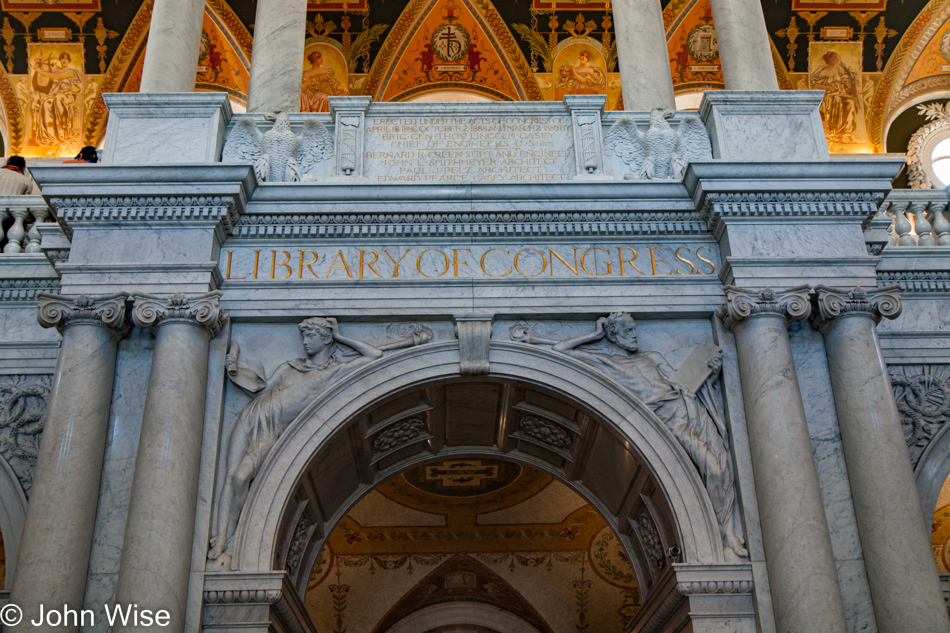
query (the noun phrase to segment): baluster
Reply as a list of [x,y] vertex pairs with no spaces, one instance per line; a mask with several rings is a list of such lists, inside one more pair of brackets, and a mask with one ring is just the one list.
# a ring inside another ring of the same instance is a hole
[[897,242],[901,246],[917,246],[917,237],[913,233],[913,226],[907,217],[906,212],[909,204],[905,202],[897,202],[891,206],[894,210],[896,220],[895,227],[899,237]]
[[947,206],[947,202],[941,202],[937,201],[929,203],[930,209],[933,214],[933,224],[934,232],[937,237],[937,245],[950,245],[950,223],[945,214],[945,210]]
[[26,236],[25,221],[29,214],[29,209],[14,209],[12,212],[14,219],[14,223],[7,233],[8,242],[3,249],[3,254],[13,254],[22,252],[22,245],[23,241]]
[[3,224],[10,216],[10,211],[6,208],[0,208],[0,243],[4,241],[5,233],[3,228]]
[[915,230],[918,236],[918,246],[932,246],[936,244],[936,240],[933,234],[932,226],[926,215],[927,204],[923,202],[911,202],[911,211],[915,218]]
[[26,253],[35,253],[42,252],[40,246],[41,236],[36,226],[45,221],[49,214],[49,209],[45,207],[31,209],[35,222],[31,225],[27,235],[28,242],[24,250]]
[[890,223],[886,231],[888,238],[888,245],[892,246],[896,244],[896,236],[894,232],[894,227],[893,214],[890,209],[891,205],[890,201],[885,200],[881,204],[876,213],[876,217],[889,219]]

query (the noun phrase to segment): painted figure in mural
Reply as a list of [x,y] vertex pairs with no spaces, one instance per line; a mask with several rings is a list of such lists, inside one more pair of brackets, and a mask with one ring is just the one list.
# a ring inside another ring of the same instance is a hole
[[852,136],[858,127],[859,105],[859,87],[856,74],[842,62],[836,52],[828,51],[821,57],[825,65],[813,71],[810,78],[811,89],[825,90],[825,95],[820,108],[820,113],[825,129],[831,140],[846,143],[854,142]]
[[66,52],[62,52],[57,59],[38,57],[33,63],[31,82],[33,97],[31,110],[33,135],[35,144],[60,147],[73,144],[77,140],[78,134],[75,124],[77,109],[77,98],[82,93],[83,81],[79,71],[69,67],[71,56]]
[[[522,326],[515,326],[510,334],[513,339],[535,344],[552,344],[554,351],[565,353],[594,367],[625,387],[651,408],[683,446],[701,474],[719,522],[724,549],[740,557],[748,556],[744,541],[738,531],[735,511],[735,487],[725,442],[727,432],[718,391],[718,378],[721,367],[721,350],[709,344],[713,351],[704,367],[682,367],[676,371],[659,352],[639,352],[635,322],[628,313],[614,313],[598,320],[595,330],[591,333],[560,341],[539,337]],[[620,349],[620,354],[596,352],[579,349],[585,345],[606,339]],[[686,375],[692,376],[697,384],[687,386],[678,381],[687,382]],[[692,355],[684,364],[692,362]]]
[[423,71],[432,71],[435,61],[435,53],[430,43],[425,43],[419,57],[418,57],[413,61],[420,61]]
[[346,86],[341,83],[332,69],[323,67],[323,55],[318,51],[314,51],[307,57],[311,65],[303,74],[303,87],[301,97],[301,112],[329,112],[328,96],[333,95],[339,96],[348,94]]
[[573,65],[564,65],[560,67],[556,87],[563,90],[565,94],[602,94],[606,88],[606,74],[601,68],[591,64],[591,56],[589,52],[581,50],[576,61]]
[[[236,422],[229,441],[226,478],[218,509],[217,534],[211,539],[208,559],[217,559],[226,551],[232,539],[252,482],[269,452],[283,432],[314,398],[342,376],[381,357],[385,351],[427,343],[432,340],[432,331],[424,327],[412,327],[410,336],[381,347],[341,335],[336,319],[313,317],[303,321],[299,326],[306,358],[291,360],[280,365],[269,378],[265,378],[263,368],[251,366],[241,357],[236,343],[232,345],[226,360],[227,373],[232,382],[246,392],[257,397],[246,405]],[[346,358],[339,346],[349,348],[358,354],[352,358]]]
[[474,73],[480,70],[480,65],[485,59],[481,52],[479,52],[475,43],[470,43],[467,53],[467,63],[470,72]]

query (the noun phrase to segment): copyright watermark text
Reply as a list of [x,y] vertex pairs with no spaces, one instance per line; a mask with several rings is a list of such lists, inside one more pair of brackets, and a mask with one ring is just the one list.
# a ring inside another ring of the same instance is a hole
[[[130,605],[104,605],[103,609],[108,627],[116,625],[142,627],[167,627],[171,620],[170,612],[162,609],[157,610],[141,608],[135,604]],[[60,608],[48,608],[44,605],[40,605],[39,614],[35,619],[27,619],[24,623],[34,626],[65,627],[92,626],[96,625],[96,613],[90,609],[77,610],[64,605]],[[24,619],[23,611],[19,606],[11,603],[0,608],[0,625],[13,627],[21,623]]]

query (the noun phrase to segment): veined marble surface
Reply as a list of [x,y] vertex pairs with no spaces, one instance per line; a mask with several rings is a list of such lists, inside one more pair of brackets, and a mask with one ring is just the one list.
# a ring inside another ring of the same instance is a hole
[[82,627],[82,633],[106,633],[108,626],[102,607],[114,598],[132,483],[135,460],[154,343],[152,335],[146,330],[134,329],[127,338],[120,341],[117,359],[117,367],[100,488],[99,501],[84,604],[84,609],[92,609],[95,614],[95,625]]
[[877,631],[857,526],[831,387],[829,370],[821,334],[801,322],[796,322],[791,325],[790,338],[816,464],[844,604],[848,627],[851,633],[876,633]]

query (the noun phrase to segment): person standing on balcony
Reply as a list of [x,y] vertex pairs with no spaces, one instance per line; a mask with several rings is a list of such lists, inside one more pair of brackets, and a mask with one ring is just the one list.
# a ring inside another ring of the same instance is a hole
[[7,160],[5,166],[0,169],[0,196],[7,195],[27,195],[31,193],[33,189],[33,182],[31,178],[25,174],[26,164],[25,159],[20,156],[10,156]]

